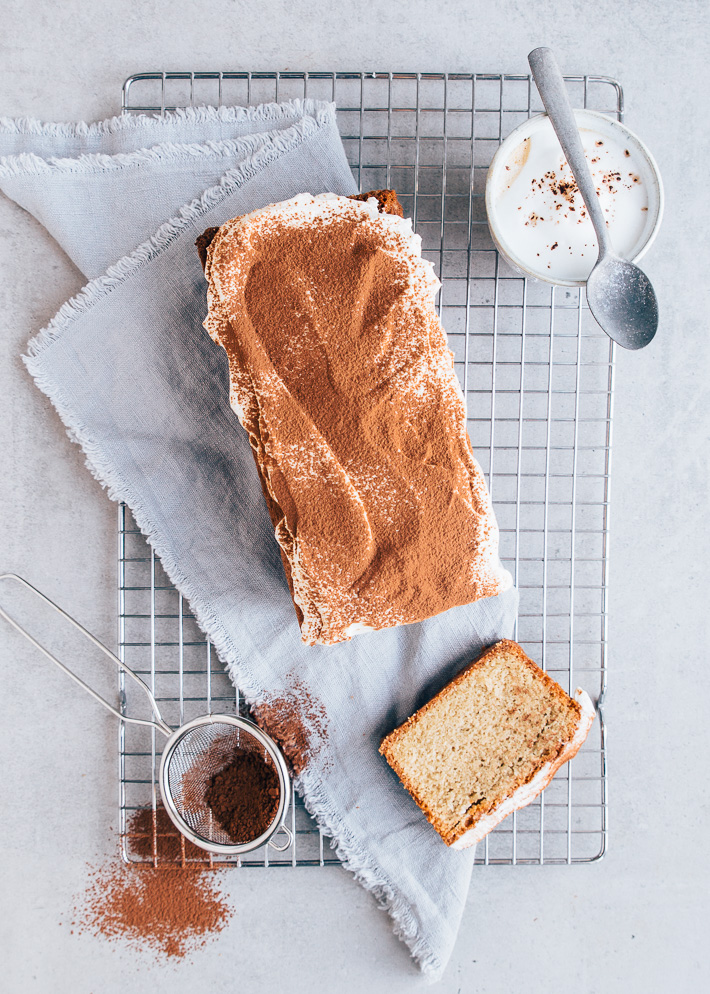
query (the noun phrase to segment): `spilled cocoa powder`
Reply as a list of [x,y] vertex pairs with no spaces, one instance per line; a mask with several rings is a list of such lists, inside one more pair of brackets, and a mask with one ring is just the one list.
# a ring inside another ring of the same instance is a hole
[[[129,855],[145,862],[142,866],[120,864],[91,869],[89,888],[74,910],[73,931],[86,932],[114,941],[127,940],[170,957],[181,957],[205,945],[209,938],[223,930],[234,912],[220,895],[210,855],[184,838],[161,805],[134,811],[127,822],[126,839]],[[262,752],[249,745],[235,748],[231,735],[215,741],[186,773],[182,785],[184,802],[196,811],[209,810],[237,845],[262,835],[277,815],[280,795],[279,777],[271,761],[266,762]]]
[[209,854],[188,841],[176,828],[161,804],[154,812],[152,808],[139,809],[132,814],[127,825],[126,839],[132,855],[146,861],[151,860],[156,866],[165,863],[179,864],[196,862],[206,864],[210,862]]
[[281,749],[295,775],[301,775],[315,755],[320,752],[326,738],[327,716],[323,704],[312,696],[305,686],[296,681],[291,692],[277,698],[270,698],[251,707],[252,714],[256,722],[274,739]]
[[173,825],[163,807],[159,806],[154,812],[152,808],[139,809],[129,817],[126,838],[130,855],[153,865],[126,865],[122,863],[90,869],[89,887],[74,909],[72,927],[76,932],[86,932],[114,941],[124,940],[171,957],[182,957],[206,944],[208,940],[226,927],[234,912],[220,895],[217,879],[211,867],[209,854],[188,842]]
[[90,933],[114,941],[126,939],[143,947],[171,957],[183,957],[188,953],[204,946],[209,938],[225,928],[233,912],[219,893],[213,872],[205,867],[129,867],[121,864],[91,870],[89,887],[78,907],[74,909],[73,931]]

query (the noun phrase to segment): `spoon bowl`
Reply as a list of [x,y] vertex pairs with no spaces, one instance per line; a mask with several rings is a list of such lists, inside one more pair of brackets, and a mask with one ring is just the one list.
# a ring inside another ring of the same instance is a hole
[[599,325],[613,340],[626,349],[637,350],[649,344],[656,332],[658,325],[658,305],[656,295],[646,274],[635,264],[610,253],[600,257],[587,281],[587,301],[592,314]]
[[575,179],[597,237],[599,252],[597,262],[587,281],[587,298],[592,315],[608,336],[624,348],[636,350],[645,346],[654,338],[658,324],[658,305],[655,293],[647,276],[635,264],[620,258],[613,250],[605,219],[585,154],[563,77],[551,50],[543,47],[533,50],[528,57],[535,82],[546,110]]

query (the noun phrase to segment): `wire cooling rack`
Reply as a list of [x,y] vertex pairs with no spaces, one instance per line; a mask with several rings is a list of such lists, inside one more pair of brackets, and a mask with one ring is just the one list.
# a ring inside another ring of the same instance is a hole
[[[530,78],[524,75],[290,72],[149,72],[131,76],[123,86],[123,111],[159,113],[179,107],[213,104],[244,105],[306,96],[336,101],[343,144],[361,190],[394,187],[423,241],[423,255],[433,262],[442,284],[438,306],[468,404],[468,428],[476,455],[488,479],[501,532],[501,557],[514,576],[522,598],[515,636],[528,653],[571,693],[580,683],[596,701],[599,715],[582,750],[533,804],[504,821],[479,847],[476,862],[490,864],[545,864],[590,862],[604,855],[608,828],[606,741],[602,705],[606,688],[609,507],[614,346],[593,321],[582,290],[553,287],[522,277],[508,268],[493,246],[485,219],[484,194],[486,170],[502,138],[541,107]],[[218,659],[124,506],[119,507],[119,654],[151,683],[166,719],[176,724],[210,710],[246,711]],[[119,731],[120,821],[126,860],[141,861],[125,832],[133,810],[156,804],[157,756],[154,735],[131,725]],[[294,843],[284,855],[262,849],[240,865],[321,865],[338,861],[299,801],[290,814]],[[622,119],[623,97],[619,84],[607,77],[566,77],[573,103]]]

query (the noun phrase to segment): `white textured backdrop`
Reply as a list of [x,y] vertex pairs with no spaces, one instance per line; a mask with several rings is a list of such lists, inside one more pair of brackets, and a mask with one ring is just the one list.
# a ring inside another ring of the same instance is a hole
[[[542,43],[554,47],[566,72],[615,75],[625,87],[627,122],[651,147],[665,179],[668,211],[658,241],[644,263],[660,297],[662,321],[657,339],[644,353],[619,355],[615,414],[612,507],[609,727],[611,818],[610,853],[592,866],[477,868],[456,953],[439,990],[444,994],[574,991],[604,994],[703,990],[708,908],[706,765],[708,678],[708,426],[710,203],[706,189],[710,153],[710,6],[703,0],[649,0],[438,2],[387,0],[336,4],[323,0],[106,2],[1,0],[0,9],[0,114],[62,119],[103,117],[119,110],[120,84],[132,72],[149,69],[372,69],[525,72],[527,51]],[[157,966],[149,955],[69,932],[69,909],[86,876],[86,862],[116,851],[115,730],[106,715],[6,631],[0,631],[0,764],[3,786],[0,825],[0,935],[3,989],[44,994],[223,991],[401,994],[423,983],[369,897],[339,868],[234,872],[227,884],[237,913],[229,929],[188,962]],[[110,644],[115,638],[115,510],[85,469],[47,400],[34,388],[18,357],[27,340],[83,282],[43,229],[14,205],[0,198],[0,568],[14,568],[51,593]]]

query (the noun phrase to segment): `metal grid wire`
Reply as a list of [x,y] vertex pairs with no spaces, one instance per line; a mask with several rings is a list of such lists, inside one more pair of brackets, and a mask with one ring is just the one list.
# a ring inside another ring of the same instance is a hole
[[[248,104],[306,96],[335,100],[346,153],[361,190],[394,187],[442,283],[438,306],[468,404],[468,427],[475,452],[489,482],[500,527],[502,559],[513,574],[522,598],[515,636],[527,652],[570,692],[580,683],[598,703],[598,718],[583,749],[534,803],[506,820],[478,847],[477,863],[536,864],[590,862],[603,856],[607,840],[606,740],[601,706],[606,688],[609,503],[614,346],[593,321],[582,290],[553,287],[517,275],[496,254],[485,219],[484,188],[487,168],[502,138],[541,107],[529,76],[488,74],[156,72],[133,75],[123,86],[123,112],[156,112],[203,104]],[[119,509],[119,653],[147,678],[169,722],[179,723],[207,710],[245,710],[221,665],[124,506]],[[156,803],[157,756],[154,734],[132,726],[119,731],[121,834],[133,809]],[[283,855],[261,849],[241,865],[321,865],[338,860],[298,801],[290,815],[295,844]],[[623,94],[617,82],[600,76],[566,77],[573,103],[622,118]],[[129,841],[124,839],[124,858],[136,861]]]

